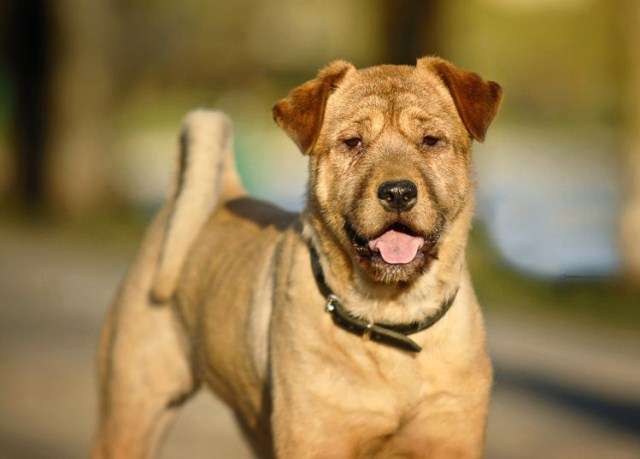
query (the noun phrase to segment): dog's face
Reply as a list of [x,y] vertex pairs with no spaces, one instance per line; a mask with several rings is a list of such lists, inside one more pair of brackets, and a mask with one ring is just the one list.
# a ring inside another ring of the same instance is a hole
[[295,89],[274,107],[274,117],[304,152],[310,154],[310,210],[353,262],[373,280],[386,283],[411,282],[429,267],[430,261],[438,256],[439,243],[443,234],[472,198],[473,189],[470,174],[470,149],[472,137],[481,141],[499,106],[502,91],[496,83],[485,81],[475,74],[463,71],[440,59],[424,57],[414,66],[380,66],[359,70],[344,61],[334,62],[320,72],[317,78]]

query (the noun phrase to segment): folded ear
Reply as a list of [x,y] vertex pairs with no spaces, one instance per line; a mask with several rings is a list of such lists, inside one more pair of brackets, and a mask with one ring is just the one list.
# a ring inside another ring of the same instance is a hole
[[418,60],[417,67],[428,69],[437,75],[449,90],[451,94],[459,114],[468,131],[474,139],[480,141],[484,140],[488,127],[497,113],[502,99],[502,89],[497,82],[483,80],[478,74],[460,69],[446,60],[434,57],[425,57]]
[[331,63],[320,71],[315,79],[309,81],[293,89],[286,97],[275,104],[273,108],[273,117],[276,122],[298,146],[304,154],[310,153],[314,146],[321,128],[327,99],[330,94],[349,71],[355,70],[353,65],[345,61],[338,60]]

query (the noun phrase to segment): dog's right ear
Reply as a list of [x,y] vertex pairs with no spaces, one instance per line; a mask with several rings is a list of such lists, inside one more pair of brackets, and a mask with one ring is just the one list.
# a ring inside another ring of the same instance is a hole
[[297,145],[304,154],[310,153],[313,149],[322,125],[326,103],[329,96],[348,72],[355,70],[355,66],[345,61],[339,60],[331,63],[320,71],[315,79],[309,81],[293,89],[286,97],[275,104],[273,108],[273,117],[276,122]]

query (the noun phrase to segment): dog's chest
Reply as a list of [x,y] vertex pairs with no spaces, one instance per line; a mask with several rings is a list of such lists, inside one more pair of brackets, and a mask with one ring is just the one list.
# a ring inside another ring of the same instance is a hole
[[421,406],[436,405],[445,401],[452,404],[461,395],[456,388],[459,384],[461,375],[471,373],[472,369],[463,362],[448,359],[442,352],[425,349],[420,354],[413,354],[370,341],[356,340],[349,351],[334,354],[335,359],[332,365],[341,377],[335,379],[332,384],[334,390],[338,384],[343,385],[337,393],[348,393],[350,401],[360,400],[362,404],[361,410],[366,411],[376,404],[380,413],[386,413],[397,420],[410,418]]
[[[323,383],[317,377],[316,382],[321,384],[320,392],[310,389],[331,408],[333,414],[332,421],[355,431],[363,448],[361,457],[387,457],[382,452],[390,453],[401,451],[411,458],[414,452],[424,451],[433,428],[442,423],[442,416],[461,416],[469,410],[469,406],[476,404],[474,389],[462,382],[461,377],[467,378],[475,372],[470,366],[449,360],[442,352],[425,349],[415,356],[393,348],[382,347],[379,343],[354,341],[349,352],[340,352],[324,369],[331,368],[334,376]],[[488,381],[483,375],[476,375],[483,377],[478,379],[485,387]],[[366,445],[372,448],[369,454]]]

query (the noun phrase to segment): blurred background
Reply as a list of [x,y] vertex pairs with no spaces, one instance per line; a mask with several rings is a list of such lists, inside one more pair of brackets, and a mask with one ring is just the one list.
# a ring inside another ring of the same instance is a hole
[[[85,458],[95,419],[93,358],[101,320],[147,223],[164,198],[171,172],[181,117],[193,107],[220,107],[236,122],[235,143],[241,175],[251,193],[297,211],[302,206],[307,162],[271,119],[271,104],[335,57],[346,59],[361,67],[382,63],[413,64],[419,55],[438,54],[501,84],[507,97],[485,143],[474,148],[479,204],[468,257],[486,314],[497,377],[488,433],[488,459],[640,458],[640,47],[640,2],[632,0],[266,0],[204,1],[188,0],[2,0],[0,10],[0,458]],[[226,408],[203,392],[181,413],[161,457],[250,457]]]

